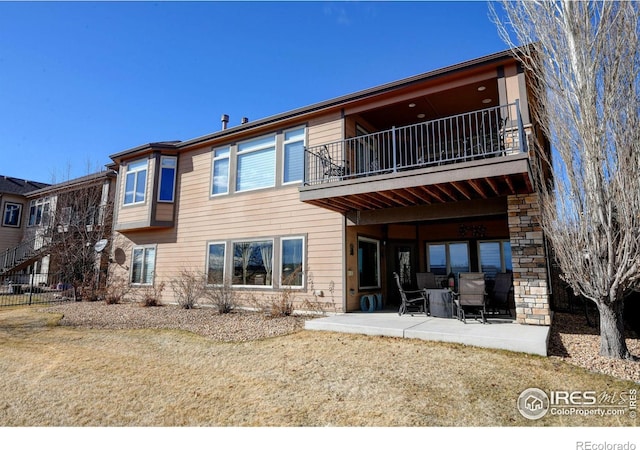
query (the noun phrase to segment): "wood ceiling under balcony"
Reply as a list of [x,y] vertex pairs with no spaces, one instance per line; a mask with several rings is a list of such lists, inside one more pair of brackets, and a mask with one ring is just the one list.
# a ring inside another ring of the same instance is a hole
[[486,160],[447,165],[354,179],[328,182],[300,188],[300,201],[344,214],[354,211],[363,211],[459,202],[494,198],[517,194],[533,193],[533,182],[527,154],[520,154]]

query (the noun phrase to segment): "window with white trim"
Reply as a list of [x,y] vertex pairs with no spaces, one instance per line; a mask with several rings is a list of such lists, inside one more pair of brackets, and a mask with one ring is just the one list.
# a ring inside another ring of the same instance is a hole
[[359,289],[375,289],[380,288],[380,241],[378,240],[358,236],[358,257]]
[[48,226],[50,217],[50,198],[48,197],[30,201],[29,226]]
[[230,147],[226,147],[214,150],[213,155],[212,180],[212,188],[211,195],[218,195],[227,194],[229,189]]
[[498,272],[512,272],[512,263],[511,246],[509,240],[499,240],[497,241],[484,241],[478,242],[478,255],[480,271],[486,274],[487,279],[493,279]]
[[469,251],[468,242],[448,242],[446,243],[427,243],[427,270],[437,275],[447,275],[451,273],[457,274],[461,272],[470,272]]
[[283,155],[283,184],[298,182],[302,181],[304,172],[304,157],[305,135],[305,127],[284,132]]
[[174,156],[161,156],[160,167],[160,174],[158,196],[158,202],[167,202],[169,203],[174,202],[176,178],[177,158]]
[[287,237],[281,239],[281,280],[280,285],[282,286],[303,288],[304,262],[304,237]]
[[148,160],[146,159],[130,162],[126,167],[124,205],[144,203],[145,199],[147,173],[148,165]]
[[275,134],[270,136],[262,137],[238,144],[237,155],[236,184],[236,192],[246,191],[275,186],[275,174],[276,160],[275,153],[276,145]]
[[220,285],[224,284],[224,280],[225,270],[224,272],[225,263],[226,243],[222,242],[208,243],[207,273],[207,284],[212,285]]
[[134,247],[132,251],[131,278],[131,283],[135,284],[148,285],[154,284],[153,283],[155,268],[156,245],[151,246]]
[[20,227],[22,207],[22,204],[6,202],[4,208],[2,225],[9,227]]
[[273,240],[257,240],[255,241],[237,241],[232,243],[233,249],[233,270],[232,285],[243,286],[256,286],[273,287]]

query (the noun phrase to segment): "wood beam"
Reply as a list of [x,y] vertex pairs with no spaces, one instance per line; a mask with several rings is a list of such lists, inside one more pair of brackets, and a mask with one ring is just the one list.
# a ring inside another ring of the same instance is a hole
[[442,184],[436,184],[438,185],[434,185],[434,186],[452,200],[454,201],[458,201],[457,197],[452,190],[447,188],[446,185]]
[[326,199],[325,202],[326,205],[332,205],[334,210],[347,211],[355,209],[353,202],[348,201],[343,198],[337,197],[339,198],[334,198]]
[[458,182],[453,182],[450,184],[459,191],[466,199],[470,200],[473,198],[472,197],[468,190]]
[[374,208],[369,207],[369,209],[375,209],[376,207],[381,208],[385,208],[390,207],[395,205],[392,203],[385,202],[378,197],[373,194],[375,193],[367,193],[356,196],[366,201],[371,205],[374,205]]
[[422,190],[423,189],[430,195],[438,200],[439,202],[444,203],[446,202],[444,198],[438,193],[435,192],[429,188],[425,186],[422,186]]
[[341,200],[346,203],[350,205],[351,207],[350,209],[356,210],[361,209],[370,209],[370,204],[367,203],[362,199],[358,196],[351,196],[347,197],[342,197]]
[[414,195],[407,189],[401,189],[397,190],[393,190],[392,193],[393,192],[399,197],[408,202],[408,206],[413,206],[417,204],[421,204],[419,197],[418,197]]
[[486,183],[487,183],[495,195],[500,195],[497,184],[496,183],[494,179],[487,177],[488,178],[485,178]]
[[[428,194],[417,187],[415,188],[409,188],[407,189],[408,191],[422,202],[427,204],[431,204],[433,202],[432,201],[431,197],[427,198]],[[420,192],[415,192],[418,191]],[[427,196],[424,195],[426,194]]]
[[480,184],[480,180],[468,180],[468,184],[483,198],[486,199],[487,197],[486,192],[485,194],[484,190]]
[[503,215],[507,213],[507,206],[506,197],[495,197],[484,200],[480,199],[451,202],[435,203],[431,205],[421,205],[409,207],[402,207],[360,211],[349,211],[345,216],[355,224],[364,225],[418,222],[423,222],[431,220],[441,220],[461,218],[480,217],[495,215]]
[[509,188],[512,195],[515,195],[516,193],[511,179],[508,175],[504,175],[506,176],[503,176],[503,179]]
[[398,203],[403,206],[410,206],[412,203],[408,201],[402,197],[398,195],[393,191],[382,191],[378,192],[379,195],[386,198],[390,200],[394,203],[394,207],[396,203]]

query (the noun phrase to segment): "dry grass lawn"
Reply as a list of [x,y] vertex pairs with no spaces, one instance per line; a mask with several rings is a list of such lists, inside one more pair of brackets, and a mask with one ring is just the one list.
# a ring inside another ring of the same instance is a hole
[[525,388],[538,387],[548,390],[586,390],[615,393],[638,388],[637,384],[595,374],[553,359],[432,342],[306,331],[278,337],[242,343],[225,343],[185,331],[157,330],[93,330],[56,326],[61,316],[40,312],[35,308],[19,308],[0,311],[0,426],[472,426],[635,426],[636,422],[627,415],[618,417],[547,416],[535,422],[523,418],[516,409],[516,399]]

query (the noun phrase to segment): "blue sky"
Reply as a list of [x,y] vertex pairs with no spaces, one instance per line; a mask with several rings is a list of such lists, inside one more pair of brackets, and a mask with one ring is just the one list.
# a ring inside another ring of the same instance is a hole
[[487,2],[5,2],[0,1],[0,174],[44,182],[62,181],[92,173],[111,161],[109,155],[149,142],[190,139],[220,130],[220,115],[229,113],[231,126],[239,124],[242,116],[257,119],[506,49],[488,15]]

